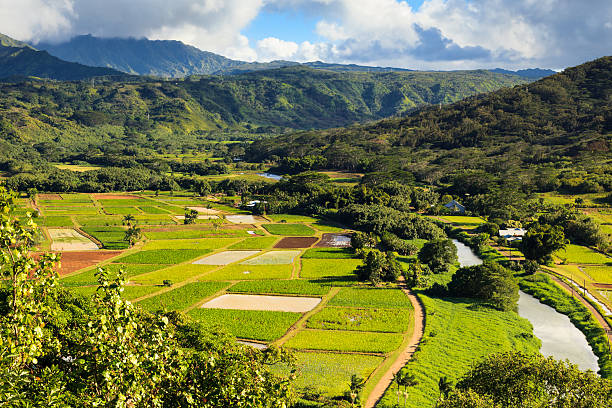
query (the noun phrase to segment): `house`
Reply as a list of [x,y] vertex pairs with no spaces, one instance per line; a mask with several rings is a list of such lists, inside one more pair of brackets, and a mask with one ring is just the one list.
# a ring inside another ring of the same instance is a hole
[[520,228],[513,228],[515,229],[511,229],[499,230],[499,236],[505,238],[509,241],[520,240],[522,240],[522,238],[525,234],[527,230]]
[[453,200],[443,206],[454,212],[462,214],[465,214],[465,207],[455,200]]
[[252,208],[259,204],[264,203],[262,204],[267,204],[267,201],[253,200],[248,202],[243,206],[247,207]]

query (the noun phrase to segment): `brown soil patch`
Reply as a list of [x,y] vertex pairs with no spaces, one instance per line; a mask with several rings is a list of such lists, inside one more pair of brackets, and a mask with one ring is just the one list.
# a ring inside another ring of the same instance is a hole
[[[84,251],[80,252],[62,252],[61,261],[61,265],[58,271],[59,275],[62,276],[92,266],[109,259],[117,256],[123,253],[123,251]],[[41,253],[38,253],[34,255],[35,259]]]
[[37,197],[42,200],[62,200],[63,198],[58,194],[38,194]]
[[108,194],[93,194],[94,199],[141,199],[142,197],[134,195],[128,195]]
[[316,247],[339,248],[346,248],[350,247],[350,238],[351,234],[326,233],[324,233],[320,241],[316,245]]
[[308,248],[312,246],[318,239],[317,237],[285,237],[278,242],[273,248],[281,248],[285,249],[290,248]]
[[612,284],[602,283],[593,283],[592,285],[596,288],[600,289],[611,290],[612,290]]

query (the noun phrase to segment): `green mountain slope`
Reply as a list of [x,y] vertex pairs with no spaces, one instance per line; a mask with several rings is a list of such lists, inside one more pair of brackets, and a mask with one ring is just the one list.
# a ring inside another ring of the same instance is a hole
[[74,37],[68,42],[57,44],[39,43],[37,47],[65,60],[93,66],[110,67],[130,74],[147,75],[166,77],[181,77],[199,74],[210,74],[226,68],[243,64],[243,61],[235,61],[210,52],[203,51],[178,41],[156,40],[125,38],[99,38],[88,35]]
[[64,61],[51,55],[45,51],[39,51],[26,44],[13,39],[4,35],[0,35],[0,78],[21,77],[35,77],[62,80],[80,80],[94,77],[124,75],[124,74],[113,69],[105,68],[91,67],[75,63]]
[[261,160],[272,156],[285,157],[301,157],[305,155],[321,155],[326,157],[328,167],[367,171],[395,169],[400,168],[414,173],[422,180],[430,181],[440,180],[461,169],[482,169],[494,173],[546,163],[561,166],[577,161],[603,165],[610,160],[610,147],[612,139],[612,57],[604,57],[530,84],[502,89],[486,95],[474,96],[445,107],[428,107],[405,117],[388,119],[365,125],[319,132],[304,132],[255,143],[249,151],[248,160]]

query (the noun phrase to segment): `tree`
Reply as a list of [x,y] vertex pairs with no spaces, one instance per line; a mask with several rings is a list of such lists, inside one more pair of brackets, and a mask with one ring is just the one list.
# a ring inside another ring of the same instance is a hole
[[534,260],[541,264],[546,264],[552,261],[552,255],[553,253],[566,247],[566,242],[563,228],[559,226],[552,226],[548,224],[533,223],[529,228],[522,240],[521,247],[523,253],[526,259]]
[[419,261],[428,265],[434,273],[438,273],[446,271],[448,269],[448,265],[455,263],[458,259],[457,254],[457,249],[453,242],[449,239],[438,239],[426,243],[421,249],[418,254]]
[[141,229],[133,225],[129,226],[125,233],[124,237],[124,241],[128,242],[129,246],[132,247],[141,239],[142,235]]
[[481,233],[476,235],[471,238],[471,242],[475,245],[480,249],[487,243],[490,237],[491,236],[487,233]]
[[396,375],[395,379],[398,385],[398,391],[400,386],[404,388],[403,392],[404,400],[404,407],[406,406],[408,393],[408,388],[418,385],[418,382],[415,377],[406,370],[402,369]]
[[135,218],[133,215],[129,214],[123,217],[122,224],[126,226],[130,227],[134,224],[135,220]]
[[[608,380],[599,377],[591,371],[584,372],[578,369],[575,365],[537,354],[530,355],[517,352],[509,352],[489,356],[474,366],[456,385],[457,393],[442,404],[441,408],[478,407],[491,406],[503,408],[533,408],[540,407],[563,408],[567,407],[578,408],[608,408],[612,399],[612,383]],[[460,400],[474,400],[472,405],[458,404]],[[474,402],[490,400],[490,405],[479,405]]]
[[438,399],[438,403],[442,400],[446,399],[451,391],[453,386],[452,381],[446,376],[444,376],[439,378],[438,385],[439,395]]
[[355,404],[359,402],[359,395],[363,389],[365,385],[365,380],[355,374],[353,374],[350,381],[349,386],[349,395],[351,406],[355,406]]
[[465,297],[481,299],[492,306],[500,310],[506,311],[516,309],[516,305],[519,297],[518,290],[518,286],[513,277],[510,271],[499,264],[494,262],[486,262],[480,265],[460,268],[453,276],[451,281],[448,285],[448,290],[450,295],[456,297]]
[[394,282],[402,274],[403,270],[400,264],[396,259],[394,254],[390,252],[385,253],[375,249],[367,250],[363,265],[358,266],[356,272],[360,280],[365,281],[369,281],[375,284],[378,284],[383,281],[388,282]]
[[354,250],[374,248],[377,243],[376,237],[371,233],[366,233],[359,231],[355,231],[351,236],[351,246]]
[[409,264],[408,269],[405,273],[405,280],[407,287],[411,289],[417,287],[424,287],[428,286],[430,278],[431,271],[427,265],[422,263],[417,260],[417,261]]
[[186,225],[195,223],[198,217],[198,211],[194,209],[185,208],[184,220],[184,224]]

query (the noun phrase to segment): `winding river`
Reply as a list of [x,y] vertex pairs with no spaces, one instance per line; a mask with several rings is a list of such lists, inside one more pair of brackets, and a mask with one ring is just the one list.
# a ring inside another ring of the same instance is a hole
[[[568,317],[557,312],[551,307],[541,303],[534,297],[521,291],[518,306],[518,312],[520,316],[530,321],[533,327],[534,335],[541,340],[542,344],[540,351],[544,356],[551,356],[559,360],[568,360],[576,365],[582,370],[589,370],[598,371],[598,359],[592,351],[585,336],[573,325]],[[459,262],[462,267],[481,264],[482,260],[466,245],[454,239],[453,241],[458,251]]]

